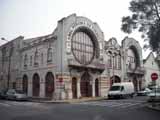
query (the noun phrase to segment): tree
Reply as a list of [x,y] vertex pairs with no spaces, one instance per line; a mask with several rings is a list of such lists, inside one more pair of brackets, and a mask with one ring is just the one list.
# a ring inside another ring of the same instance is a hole
[[141,36],[145,41],[147,40],[149,44],[144,46],[145,48],[149,48],[150,47],[153,51],[158,52],[158,48],[160,47],[160,0],[132,0],[130,3],[129,10],[131,11],[131,15],[130,16],[126,16],[122,18],[122,23],[121,30],[124,32],[129,34],[133,32],[133,30],[137,29],[138,31],[142,33],[142,36]]

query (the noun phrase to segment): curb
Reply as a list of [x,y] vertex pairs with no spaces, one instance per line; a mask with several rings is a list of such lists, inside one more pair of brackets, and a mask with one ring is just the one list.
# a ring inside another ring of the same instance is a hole
[[154,107],[151,105],[147,105],[148,108],[153,110],[160,111],[160,104],[159,106],[158,104],[159,107]]
[[30,102],[44,103],[51,104],[67,104],[76,103],[85,102],[94,101],[98,101],[108,99],[106,98],[92,98],[90,99],[77,99],[73,100],[75,99],[68,100],[64,100],[60,101],[62,100],[59,100],[55,101],[57,100],[53,101],[49,101],[37,100],[30,100]]
[[30,100],[30,102],[41,103],[54,104],[68,104],[70,102],[64,101],[49,101],[37,100]]

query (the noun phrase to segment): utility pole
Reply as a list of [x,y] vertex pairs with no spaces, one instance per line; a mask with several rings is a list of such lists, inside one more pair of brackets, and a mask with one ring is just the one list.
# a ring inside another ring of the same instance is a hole
[[113,64],[112,68],[113,72],[113,84],[115,81],[114,68],[115,66],[116,68],[115,64],[116,65],[115,61],[116,62],[115,58],[116,60],[116,53],[112,53],[113,60]]

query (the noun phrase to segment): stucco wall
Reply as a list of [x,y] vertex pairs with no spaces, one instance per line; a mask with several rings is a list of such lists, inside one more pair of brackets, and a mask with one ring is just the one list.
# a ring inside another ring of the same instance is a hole
[[145,72],[145,86],[147,86],[152,82],[151,75],[153,73],[157,73],[158,75],[158,79],[156,80],[156,84],[160,86],[160,70],[158,65],[156,61],[155,60],[154,55],[153,57],[153,53],[150,53],[146,60],[144,64]]

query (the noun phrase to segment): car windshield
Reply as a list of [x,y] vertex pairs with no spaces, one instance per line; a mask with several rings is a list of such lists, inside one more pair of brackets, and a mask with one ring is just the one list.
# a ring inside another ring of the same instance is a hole
[[21,90],[16,90],[16,93],[23,94],[25,93]]
[[16,91],[14,89],[10,89],[9,88],[8,93],[14,93]]
[[121,86],[113,86],[109,89],[112,91],[115,91],[120,90]]

